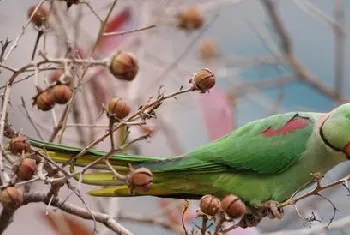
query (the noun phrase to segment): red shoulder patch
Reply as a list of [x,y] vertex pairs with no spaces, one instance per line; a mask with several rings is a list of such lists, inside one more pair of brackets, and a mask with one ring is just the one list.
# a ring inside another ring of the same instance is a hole
[[270,137],[279,135],[283,135],[294,132],[295,130],[302,129],[306,127],[310,124],[310,120],[307,118],[296,115],[291,119],[285,125],[278,129],[275,129],[272,127],[267,128],[262,134],[262,135],[266,137]]

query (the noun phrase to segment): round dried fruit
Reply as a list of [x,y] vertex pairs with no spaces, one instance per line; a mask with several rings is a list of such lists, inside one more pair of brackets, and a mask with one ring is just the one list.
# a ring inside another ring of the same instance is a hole
[[54,102],[60,104],[66,104],[72,98],[73,92],[69,86],[64,84],[59,84],[61,85],[56,85],[51,88],[51,92],[50,95],[52,95]]
[[210,90],[215,84],[215,76],[210,70],[205,68],[206,69],[202,69],[194,75],[194,83],[197,89],[201,91],[203,93]]
[[30,158],[26,158],[22,160],[18,169],[16,173],[17,176],[20,180],[25,181],[30,180],[37,170],[37,165],[35,160]]
[[147,192],[152,188],[153,180],[153,175],[151,171],[145,168],[138,168],[140,169],[133,170],[129,176],[128,174],[128,180],[131,191],[133,193],[136,191]]
[[207,60],[211,60],[217,57],[217,48],[215,42],[211,40],[205,39],[207,40],[203,40],[200,45],[199,52],[202,59]]
[[11,140],[9,144],[9,150],[13,153],[15,154],[25,152],[29,152],[31,149],[30,143],[28,141],[26,137],[22,136],[18,136],[12,139]]
[[35,26],[40,27],[44,26],[46,23],[48,18],[48,14],[46,10],[42,7],[39,7],[35,13],[34,12],[34,11],[37,7],[38,6],[33,6],[28,9],[27,14],[28,20],[32,15],[34,13],[33,18],[32,16],[31,21]]
[[110,65],[110,72],[118,79],[124,80],[131,81],[134,79],[137,74],[139,70],[139,67],[138,62],[136,57],[133,53],[127,52],[120,52],[111,58]]
[[178,22],[178,27],[185,30],[193,30],[201,28],[203,24],[204,20],[199,9],[195,7],[191,7],[184,11],[179,13],[177,16]]
[[115,98],[114,98],[109,101],[107,109],[108,113],[109,114],[117,118],[122,119],[129,115],[130,111],[130,107],[129,106],[122,98],[117,97]]
[[200,203],[200,210],[204,213],[211,216],[215,216],[218,212],[220,208],[220,200],[217,198],[211,195],[205,195],[201,198]]
[[55,102],[52,95],[50,94],[51,90],[49,89],[44,91],[43,91],[39,93],[36,97],[33,97],[33,105],[36,104],[38,108],[39,109],[43,111],[47,111],[52,109],[54,107],[55,103]]
[[2,188],[0,195],[0,201],[4,207],[9,208],[16,209],[20,207],[23,202],[23,194],[21,190],[19,188],[15,187],[8,187],[3,189]]
[[236,196],[232,194],[228,195],[221,201],[221,209],[230,217],[234,219],[238,218],[244,215],[245,211],[246,211],[246,207],[244,203],[241,199]]

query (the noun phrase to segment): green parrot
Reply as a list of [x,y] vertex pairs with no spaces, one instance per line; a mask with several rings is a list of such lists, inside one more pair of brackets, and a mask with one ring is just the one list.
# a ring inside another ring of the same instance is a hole
[[[198,199],[207,194],[222,198],[228,194],[235,194],[248,204],[257,207],[269,201],[280,203],[290,198],[294,193],[307,187],[316,181],[312,173],[319,173],[323,175],[340,163],[350,159],[350,103],[342,105],[328,113],[302,112],[293,112],[270,116],[264,119],[253,121],[239,128],[217,140],[197,148],[180,156],[164,157],[157,157],[121,154],[115,154],[111,159],[111,164],[122,172],[126,172],[129,162],[135,169],[145,167],[153,172],[153,184],[150,191],[142,193],[131,194],[128,187],[115,179],[114,174],[110,172],[105,172],[85,174],[83,182],[88,184],[105,187],[88,192],[93,196],[106,197],[124,197],[149,195],[164,198]],[[80,152],[80,148],[69,147],[30,139],[32,145],[43,149],[55,162],[66,163],[70,157]],[[83,166],[106,154],[106,152],[98,150],[90,150],[73,164]],[[103,163],[97,167],[103,168]]]

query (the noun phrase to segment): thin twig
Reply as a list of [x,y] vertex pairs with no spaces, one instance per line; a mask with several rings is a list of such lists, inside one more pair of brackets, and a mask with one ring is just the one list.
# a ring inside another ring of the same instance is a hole
[[24,34],[26,29],[30,23],[32,19],[32,18],[36,13],[41,6],[45,1],[46,0],[41,0],[37,6],[35,8],[32,13],[32,14],[26,22],[22,27],[22,28],[19,34],[12,44],[11,45],[11,46],[7,52],[3,57],[2,61],[6,61],[11,54],[15,49],[17,47],[20,40]]
[[33,120],[28,111],[25,101],[23,97],[21,97],[22,106],[25,111],[27,117],[34,129],[39,137],[39,138],[43,140],[44,139],[40,132],[38,128],[35,124]]
[[[323,231],[324,231],[327,224],[319,224],[310,228],[297,229],[293,230],[281,230],[277,232],[268,233],[264,233],[261,235],[303,235],[318,234]],[[341,229],[347,227],[350,223],[350,216],[348,216],[333,222],[333,223],[326,228],[329,230],[336,230]]]
[[146,26],[138,29],[123,31],[112,32],[104,33],[103,35],[104,37],[115,36],[119,36],[128,34],[136,32],[139,32],[154,28],[157,26],[155,25],[148,25],[150,26]]
[[345,103],[349,100],[344,97],[337,94],[337,92],[330,89],[325,85],[321,82],[313,75],[310,72],[306,67],[306,66],[301,63],[294,54],[292,41],[287,31],[277,10],[275,1],[269,0],[261,0],[262,4],[265,8],[268,15],[281,40],[281,47],[285,58],[287,62],[294,70],[301,80],[305,82],[317,90],[326,95],[330,98],[340,103]]
[[105,214],[99,212],[93,211],[89,211],[80,207],[70,204],[66,203],[62,200],[56,197],[54,197],[50,202],[50,198],[47,197],[47,194],[43,193],[28,193],[24,195],[24,204],[42,202],[47,205],[49,204],[49,200],[51,206],[56,207],[66,212],[80,217],[84,219],[91,220],[95,219],[99,223],[103,224],[117,234],[122,235],[132,235],[132,233],[126,229],[112,218]]
[[346,36],[344,31],[345,17],[345,12],[344,1],[342,0],[335,0],[335,12],[334,12],[336,24],[333,26],[335,41],[334,68],[335,90],[337,93],[339,97],[341,97],[343,93],[344,86],[345,64],[345,56],[346,40]]
[[293,198],[289,199],[285,202],[280,205],[282,207],[295,204],[299,201],[303,199],[307,198],[311,196],[319,194],[322,191],[326,189],[331,188],[338,185],[341,185],[349,181],[350,179],[350,175],[349,175],[344,178],[334,182],[328,184],[324,186],[318,184],[315,189],[297,198]]
[[6,88],[4,93],[5,93],[3,100],[2,111],[1,109],[0,129],[0,177],[2,184],[2,186],[7,186],[10,180],[8,174],[4,171],[3,162],[3,145],[4,129],[6,124],[5,122],[7,115],[7,109],[9,104],[9,100],[12,88],[13,83],[21,71],[17,72],[19,73],[13,73],[7,84]]
[[166,67],[163,71],[152,83],[152,84],[144,88],[143,89],[144,94],[148,94],[147,93],[154,85],[159,83],[161,80],[165,78],[165,74],[166,75],[177,67],[178,63],[187,55],[189,51],[195,44],[203,35],[209,28],[214,22],[217,18],[218,18],[219,14],[216,14],[213,18],[192,40],[187,46],[183,52],[170,64]]

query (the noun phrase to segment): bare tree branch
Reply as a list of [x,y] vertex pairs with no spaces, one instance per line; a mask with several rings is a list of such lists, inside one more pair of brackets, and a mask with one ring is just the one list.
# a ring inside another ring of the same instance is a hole
[[24,204],[34,203],[41,202],[47,205],[51,204],[50,205],[58,208],[73,215],[75,215],[88,220],[92,220],[94,219],[99,223],[103,224],[119,235],[132,235],[132,233],[126,229],[112,218],[105,214],[98,212],[92,211],[91,213],[87,210],[65,202],[65,201],[58,198],[53,198],[50,202],[50,200],[45,193],[29,193],[24,195]]

